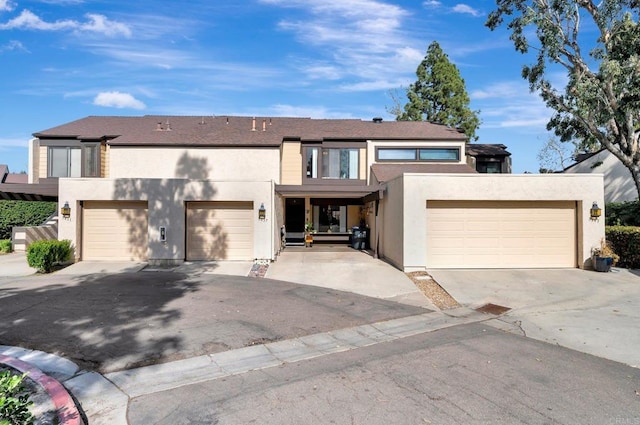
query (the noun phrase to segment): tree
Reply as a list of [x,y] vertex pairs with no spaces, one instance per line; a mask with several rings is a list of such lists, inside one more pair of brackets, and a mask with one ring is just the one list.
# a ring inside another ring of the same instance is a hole
[[[507,26],[516,50],[524,54],[535,49],[537,56],[534,64],[523,66],[522,75],[529,83],[531,92],[538,91],[547,106],[556,111],[546,127],[559,135],[561,141],[580,140],[580,150],[605,147],[629,169],[640,195],[640,153],[638,144],[640,132],[640,27],[638,23],[640,4],[639,0],[603,0],[596,4],[593,0],[496,0],[497,9],[489,15],[486,25],[493,31],[508,20]],[[566,72],[568,78],[565,88],[554,87],[551,80],[558,67]],[[587,56],[582,51],[583,46],[591,48]],[[591,33],[594,39],[584,42]],[[531,39],[537,39],[534,46]]]
[[560,142],[559,138],[550,137],[540,150],[538,153],[537,157],[540,167],[540,173],[551,173],[565,169],[577,151],[577,147],[575,143],[573,145],[573,149],[567,144]]
[[447,55],[443,52],[438,43],[434,41],[429,45],[425,57],[416,70],[417,81],[409,86],[406,92],[408,100],[403,109],[396,107],[391,109],[396,115],[396,119],[400,121],[430,121],[461,129],[472,141],[477,139],[475,133],[480,123],[478,116],[479,111],[472,111],[469,107],[470,100],[465,87],[465,83],[455,65],[450,62]]

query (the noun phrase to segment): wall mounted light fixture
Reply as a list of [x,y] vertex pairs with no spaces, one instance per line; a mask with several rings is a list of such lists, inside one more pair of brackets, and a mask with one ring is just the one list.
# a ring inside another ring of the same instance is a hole
[[60,212],[64,219],[70,219],[71,209],[67,200],[64,205],[61,208]]
[[601,215],[602,211],[600,207],[598,206],[597,202],[593,202],[593,204],[590,210],[590,216],[591,220],[598,220]]
[[259,220],[266,220],[266,210],[264,204],[265,203],[262,203],[258,211],[258,216]]

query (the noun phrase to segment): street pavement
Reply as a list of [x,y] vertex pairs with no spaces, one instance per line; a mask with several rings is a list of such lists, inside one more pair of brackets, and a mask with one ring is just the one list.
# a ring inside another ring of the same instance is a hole
[[[146,268],[130,264],[113,265],[115,273],[96,273],[89,264],[71,266],[67,273],[0,278],[0,349],[0,353],[27,361],[64,384],[79,401],[91,424],[208,423],[544,423],[640,423],[640,389],[638,369],[621,363],[635,364],[639,345],[630,329],[637,329],[637,275],[627,271],[605,274],[576,270],[538,271],[431,271],[432,276],[465,307],[439,312],[428,302],[422,302],[401,272],[350,252],[351,266],[345,257],[304,253],[280,257],[280,270],[272,264],[273,275],[288,270],[299,283],[218,274],[222,271],[242,274],[251,264],[186,264],[172,269]],[[488,302],[513,308],[500,316],[473,311]],[[354,291],[371,295],[365,296],[331,288],[331,280],[341,289],[353,282]],[[622,351],[620,363],[607,360],[613,351]],[[322,276],[322,286],[301,285]],[[103,272],[110,272],[110,264],[95,264]],[[568,314],[562,328],[556,328],[563,314]],[[295,259],[304,263],[294,274]],[[364,263],[377,273],[366,275]],[[587,356],[592,345],[599,348]]]

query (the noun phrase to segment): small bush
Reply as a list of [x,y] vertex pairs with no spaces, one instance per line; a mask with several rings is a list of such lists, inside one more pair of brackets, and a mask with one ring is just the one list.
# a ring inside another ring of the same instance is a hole
[[29,409],[33,403],[29,399],[29,395],[25,390],[23,383],[24,375],[15,375],[8,370],[0,373],[0,425],[12,425],[16,424],[25,425],[30,425],[34,423],[35,418]]
[[60,241],[54,240],[45,240],[32,243],[27,250],[27,261],[30,267],[36,268],[39,272],[48,273],[53,271],[54,266],[68,261],[71,257],[71,244],[69,240],[64,240]]
[[9,239],[2,239],[4,240],[0,240],[0,253],[8,253],[12,252],[12,241]]
[[608,226],[640,226],[640,202],[636,201],[630,201],[626,202],[607,203],[605,207],[605,224]]
[[632,268],[640,268],[640,227],[624,226],[606,226],[606,238],[613,249],[620,257],[618,265],[621,267]]

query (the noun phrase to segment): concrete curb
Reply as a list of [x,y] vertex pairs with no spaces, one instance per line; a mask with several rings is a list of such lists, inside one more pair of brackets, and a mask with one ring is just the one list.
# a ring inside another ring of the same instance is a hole
[[21,373],[27,373],[29,378],[42,387],[47,392],[55,407],[58,420],[61,425],[84,425],[80,413],[69,393],[62,384],[53,378],[47,375],[34,366],[18,359],[0,354],[0,363],[11,367],[17,370]]

